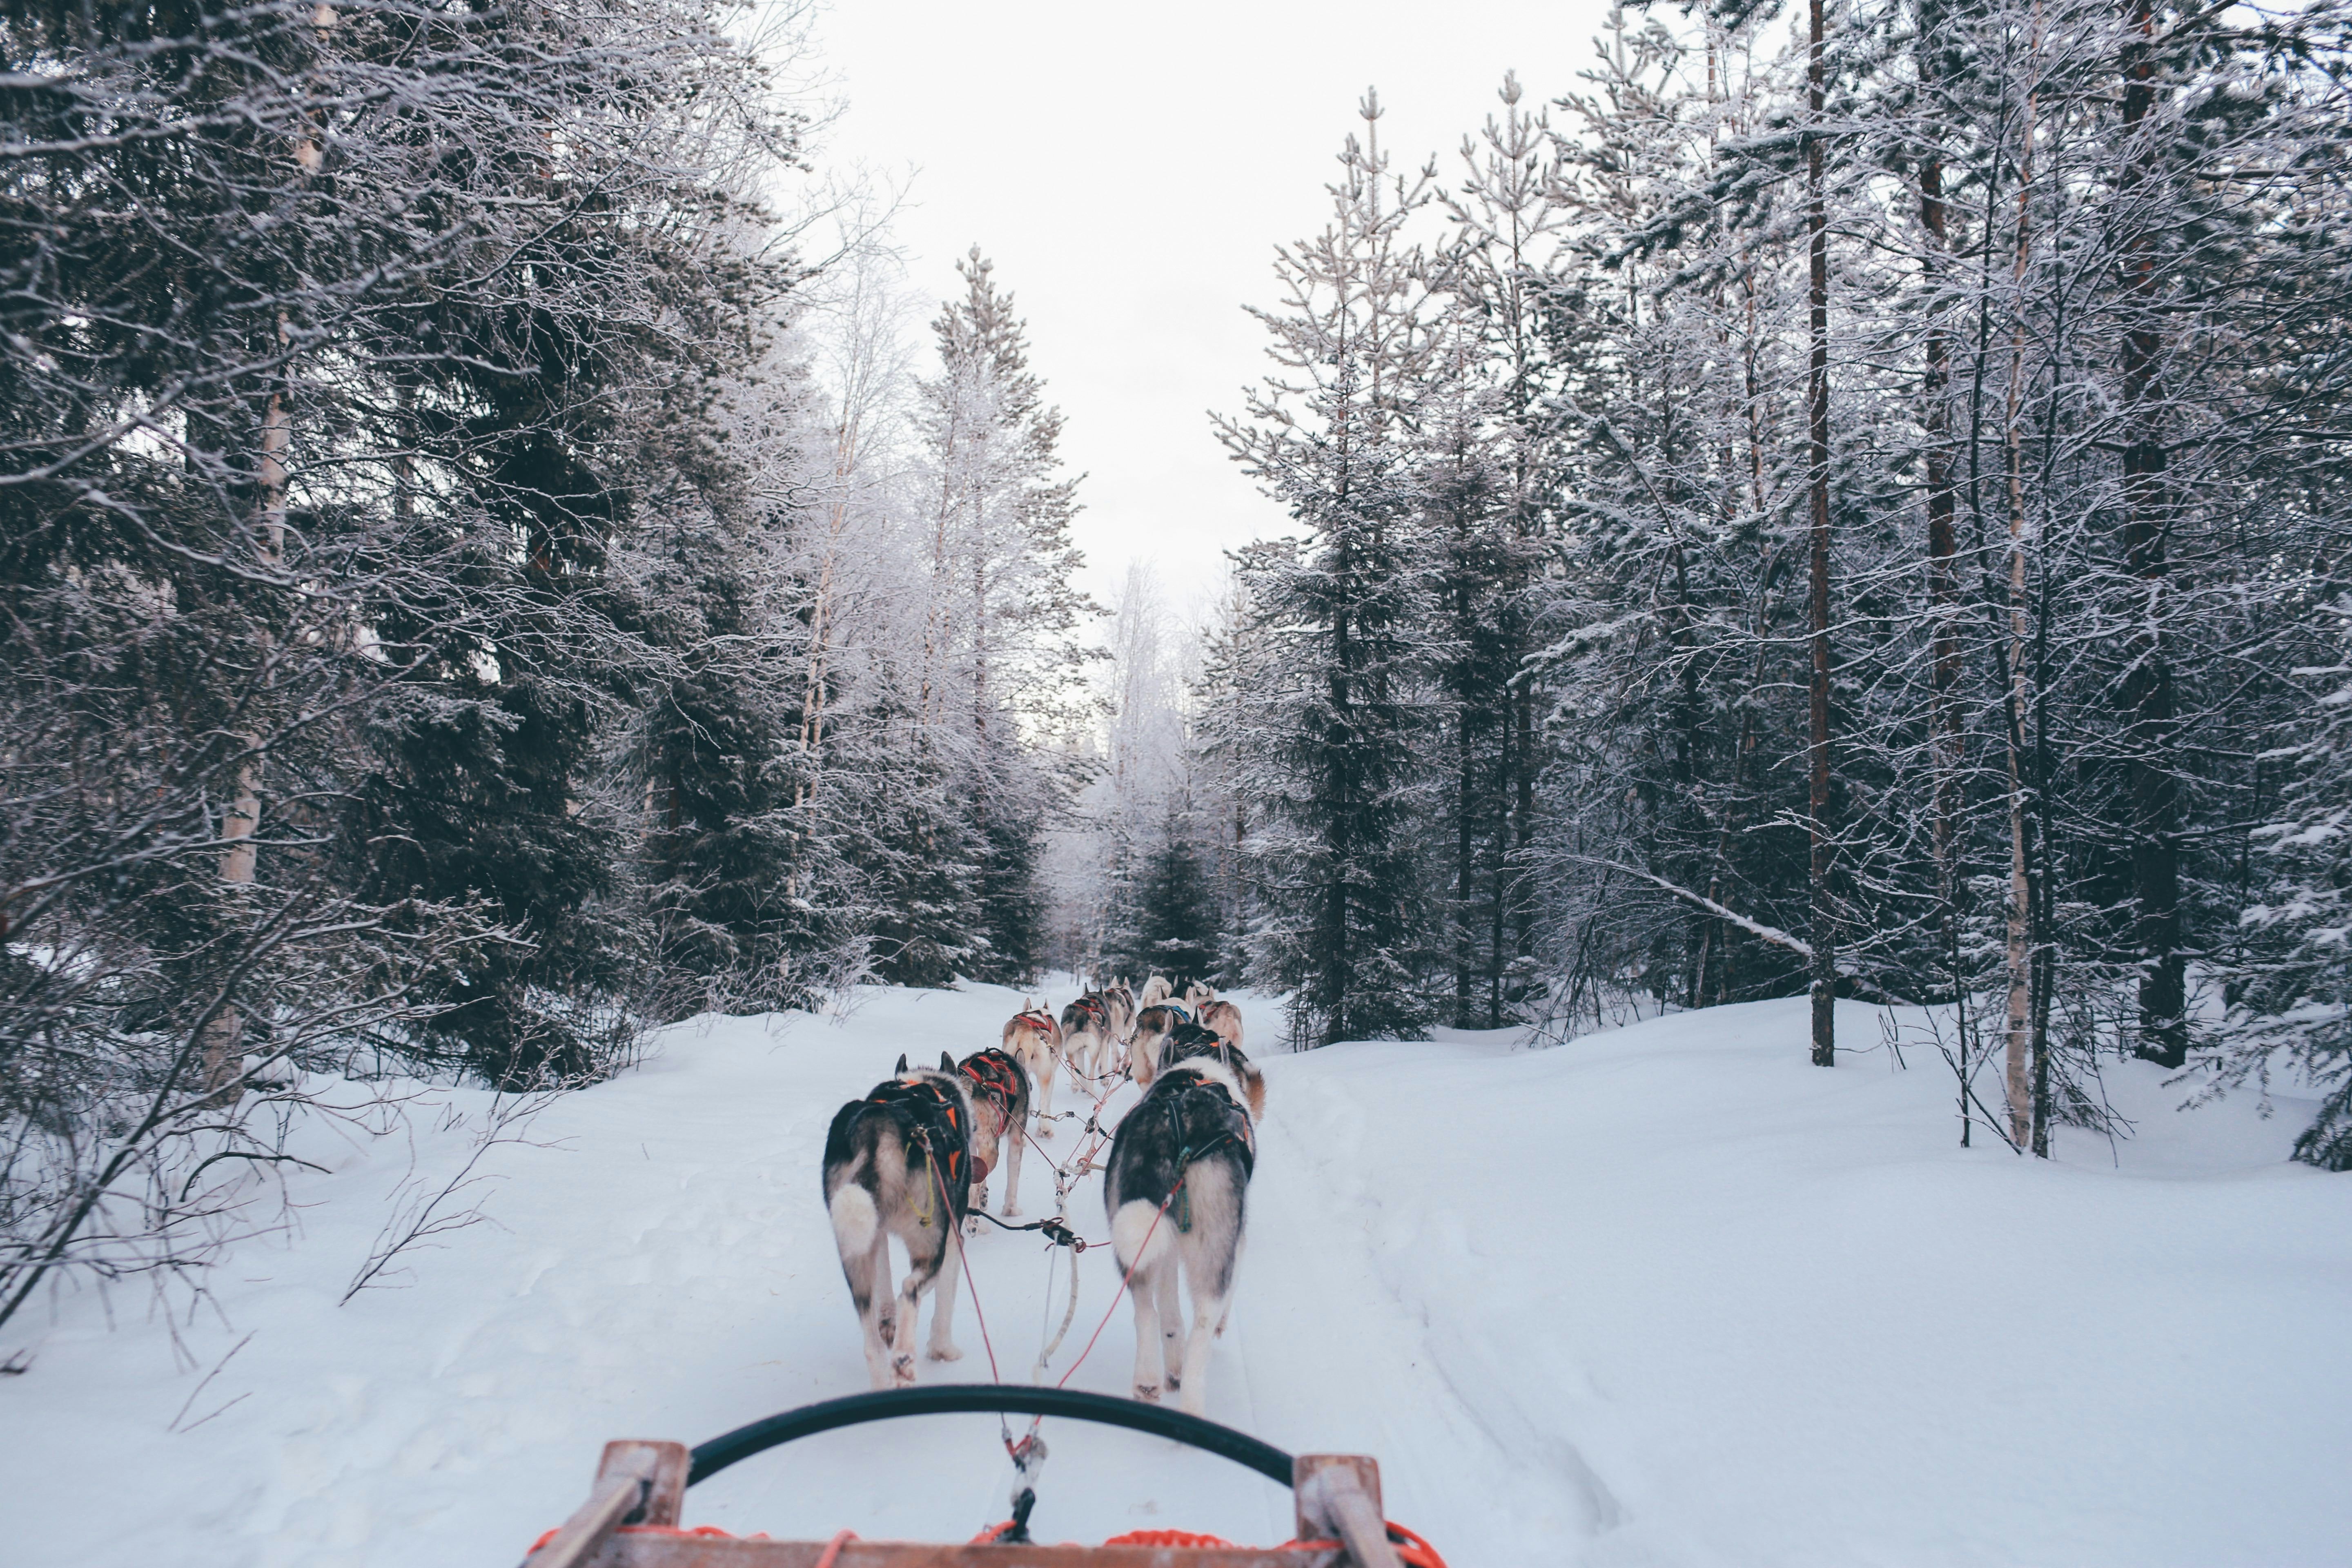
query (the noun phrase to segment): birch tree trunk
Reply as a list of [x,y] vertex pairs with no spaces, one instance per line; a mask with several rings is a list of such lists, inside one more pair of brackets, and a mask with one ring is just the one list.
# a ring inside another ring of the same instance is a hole
[[[282,561],[287,500],[286,453],[290,443],[291,421],[283,386],[272,391],[264,416],[257,471],[259,492],[257,540],[257,563],[264,574],[274,575]],[[223,817],[220,881],[232,888],[251,887],[257,876],[260,774],[264,760],[259,734],[249,731],[237,737],[246,753],[236,773],[236,794]],[[241,1097],[246,1058],[240,1049],[245,1015],[235,1000],[225,1001],[205,1028],[199,1054],[200,1088],[205,1095],[222,1105],[233,1104]],[[266,645],[259,651],[256,679],[266,683],[270,651]]]

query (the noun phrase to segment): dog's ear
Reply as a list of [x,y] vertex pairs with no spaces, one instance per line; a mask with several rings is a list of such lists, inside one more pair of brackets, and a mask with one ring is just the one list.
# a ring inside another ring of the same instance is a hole
[[898,1059],[895,1072],[899,1075],[904,1075],[909,1070],[908,1058],[903,1052]]
[[940,1071],[945,1072],[952,1072],[956,1069],[951,1053],[943,1050],[940,1058]]

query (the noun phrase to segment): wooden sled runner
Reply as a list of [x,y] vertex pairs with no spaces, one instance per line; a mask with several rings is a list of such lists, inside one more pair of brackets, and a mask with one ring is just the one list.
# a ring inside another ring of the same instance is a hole
[[[802,1407],[735,1430],[691,1450],[676,1442],[624,1439],[607,1444],[589,1499],[565,1523],[542,1537],[524,1560],[525,1568],[1444,1568],[1433,1548],[1382,1518],[1377,1463],[1359,1455],[1290,1455],[1235,1430],[1159,1405],[1070,1390],[1003,1384],[952,1384],[865,1394]],[[866,1422],[921,1415],[972,1412],[1064,1417],[1142,1431],[1216,1453],[1294,1489],[1297,1540],[1277,1547],[1238,1546],[1171,1531],[1149,1531],[1093,1546],[982,1539],[961,1544],[858,1540],[845,1531],[830,1542],[774,1541],[677,1529],[686,1488],[745,1458],[803,1436]]]

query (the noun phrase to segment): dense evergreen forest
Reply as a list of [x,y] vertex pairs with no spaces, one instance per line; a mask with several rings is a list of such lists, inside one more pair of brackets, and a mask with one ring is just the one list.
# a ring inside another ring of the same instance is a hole
[[1197,693],[1204,840],[1222,848],[1230,974],[1291,994],[1296,1044],[1533,1020],[1552,1038],[1641,1009],[1811,993],[1814,1061],[1834,1060],[1833,997],[1941,1004],[1961,1123],[2042,1153],[2053,1120],[2100,1124],[2102,1054],[2202,1066],[2207,1093],[2291,1071],[2326,1098],[2299,1152],[2335,1169],[2352,1165],[2346,934],[2347,394],[2352,391],[2352,133],[2343,12],[2097,4],[1826,5],[1617,14],[1576,94],[1537,107],[1507,79],[1496,112],[1453,159],[1394,168],[1371,97],[1340,159],[1327,228],[1280,253],[1284,297],[1262,311],[1276,368],[1220,433],[1302,531],[1243,552]]
[[1814,993],[1816,1059],[1829,1059],[1832,995],[1949,1003],[1963,1123],[2040,1150],[2053,1119],[2097,1120],[2100,1053],[2218,1062],[2222,1085],[2308,1072],[2333,1095],[2303,1152],[2352,1166],[2345,855],[2352,155],[2341,10],[2172,9],[2131,0],[1622,14],[1572,97],[1536,106],[1512,82],[1457,158],[1396,166],[1368,98],[1318,236],[1282,248],[1265,384],[1209,428],[1297,527],[1238,552],[1213,604],[1174,603],[1139,569],[1108,606],[1081,593],[1061,426],[1008,284],[975,247],[950,300],[911,300],[858,197],[776,199],[782,174],[814,190],[812,108],[782,87],[803,17],[756,39],[706,0],[554,0],[514,9],[404,0],[90,7],[0,4],[0,1321],[58,1270],[173,1272],[219,1244],[298,1118],[380,1112],[354,1086],[461,1076],[527,1095],[609,1076],[653,1023],[824,1004],[853,984],[1165,971],[1286,994],[1293,1044],[1530,1022],[1553,1039],[1632,1009]]

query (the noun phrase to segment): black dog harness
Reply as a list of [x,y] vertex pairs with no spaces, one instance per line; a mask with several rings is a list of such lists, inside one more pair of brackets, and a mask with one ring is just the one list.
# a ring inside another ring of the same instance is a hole
[[950,1193],[961,1192],[968,1184],[965,1171],[970,1135],[962,1124],[962,1106],[952,1090],[930,1079],[893,1079],[877,1087],[864,1103],[900,1112],[914,1127],[913,1148],[922,1150],[935,1159],[943,1158],[944,1176]]

